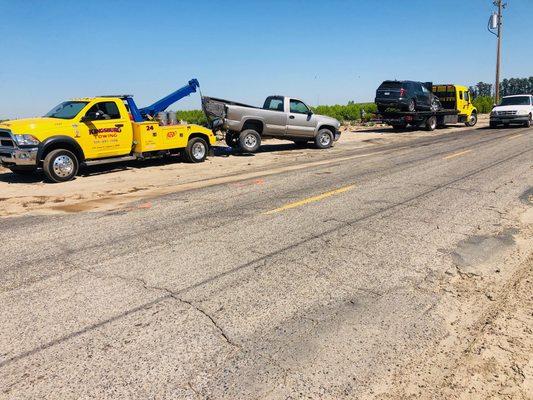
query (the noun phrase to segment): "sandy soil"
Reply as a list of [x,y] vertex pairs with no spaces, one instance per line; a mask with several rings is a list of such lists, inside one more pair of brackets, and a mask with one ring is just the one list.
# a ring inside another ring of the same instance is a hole
[[[144,207],[149,207],[149,199],[159,195],[211,185],[249,179],[287,170],[310,167],[325,157],[330,158],[334,153],[341,157],[350,150],[411,139],[418,137],[466,130],[463,124],[430,133],[423,131],[411,131],[396,133],[387,127],[376,126],[360,127],[343,127],[343,134],[332,150],[322,151],[310,148],[298,149],[290,142],[274,140],[266,141],[261,152],[253,155],[246,155],[233,152],[222,143],[217,146],[215,156],[208,159],[205,163],[193,165],[180,162],[179,158],[167,160],[157,160],[106,165],[84,169],[74,181],[58,184],[44,183],[42,174],[32,177],[24,177],[13,175],[9,170],[0,167],[0,217],[34,214],[64,213],[127,207],[129,203],[145,199]],[[478,126],[487,126],[487,121],[483,118]]]

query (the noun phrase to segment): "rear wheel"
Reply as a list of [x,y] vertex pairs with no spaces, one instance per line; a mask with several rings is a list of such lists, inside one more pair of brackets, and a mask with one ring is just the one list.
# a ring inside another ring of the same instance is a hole
[[333,145],[333,137],[332,132],[328,129],[321,129],[316,136],[314,142],[316,146],[320,149],[324,149],[329,148]]
[[466,126],[471,127],[475,126],[476,125],[478,120],[477,115],[477,113],[473,112],[465,123]]
[[239,136],[239,146],[243,151],[250,152],[254,152],[258,150],[261,144],[261,138],[258,132],[252,129],[248,129],[241,132]]
[[207,158],[208,150],[208,146],[205,140],[196,136],[195,138],[190,139],[184,153],[186,161],[192,163],[198,163],[203,162]]
[[79,168],[79,162],[76,156],[71,151],[63,149],[56,149],[47,154],[43,162],[43,169],[46,176],[50,181],[57,183],[69,181],[75,177]]
[[425,129],[428,131],[432,131],[436,129],[437,125],[437,119],[435,116],[432,116],[428,117],[425,123]]

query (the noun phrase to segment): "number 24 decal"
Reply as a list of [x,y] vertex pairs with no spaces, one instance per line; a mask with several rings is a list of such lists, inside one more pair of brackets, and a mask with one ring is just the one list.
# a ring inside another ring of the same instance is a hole
[[147,131],[154,130],[154,126],[147,126]]

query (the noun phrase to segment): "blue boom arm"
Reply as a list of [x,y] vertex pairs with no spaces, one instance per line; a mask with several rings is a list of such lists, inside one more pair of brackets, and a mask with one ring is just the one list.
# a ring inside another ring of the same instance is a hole
[[128,105],[134,121],[137,122],[142,122],[146,116],[154,117],[157,113],[165,110],[172,104],[196,91],[196,89],[200,86],[197,79],[191,79],[188,84],[160,100],[147,107],[138,109],[136,105],[131,97],[127,98]]

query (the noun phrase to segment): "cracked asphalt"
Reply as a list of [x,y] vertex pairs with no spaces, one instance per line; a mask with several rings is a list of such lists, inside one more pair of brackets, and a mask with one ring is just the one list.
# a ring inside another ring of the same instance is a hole
[[[446,339],[450,329],[446,321],[450,281],[460,276],[494,278],[486,263],[498,256],[509,275],[531,252],[531,242],[518,215],[531,207],[523,198],[533,186],[533,129],[474,129],[350,151],[342,161],[318,151],[316,156],[330,161],[312,167],[166,195],[151,200],[150,207],[135,206],[107,211],[5,218],[1,220],[2,250],[0,293],[0,399],[309,399],[374,398],[378,388],[422,352]],[[504,257],[516,250],[518,240],[526,240],[526,250],[511,259]],[[472,289],[472,296],[484,296]]]

